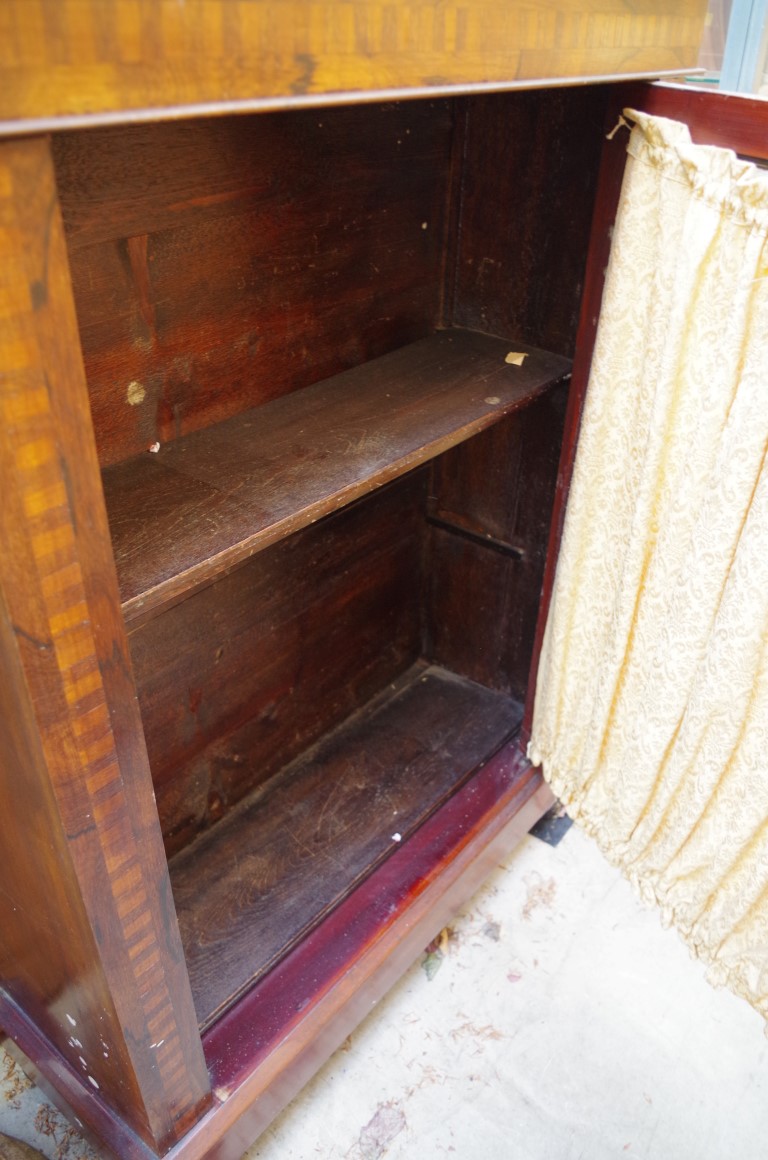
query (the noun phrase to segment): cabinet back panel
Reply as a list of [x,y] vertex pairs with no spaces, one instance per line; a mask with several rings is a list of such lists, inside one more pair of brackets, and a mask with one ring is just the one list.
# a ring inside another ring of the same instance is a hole
[[417,659],[420,651],[420,596],[425,476],[421,471],[258,554],[250,562],[131,633],[130,643],[162,827],[169,852],[177,849],[353,711]]
[[316,111],[298,111],[157,126],[119,127],[62,136],[53,143],[95,431],[102,465],[114,463],[185,432],[199,428],[363,362],[432,332],[440,311],[445,211],[451,150],[452,106],[447,102],[424,101]]
[[464,174],[459,207],[459,236],[455,246],[455,278],[451,286],[454,325],[510,336],[569,357],[573,355],[596,184],[597,167],[609,85],[568,89],[556,89],[470,97],[458,121],[463,135]]

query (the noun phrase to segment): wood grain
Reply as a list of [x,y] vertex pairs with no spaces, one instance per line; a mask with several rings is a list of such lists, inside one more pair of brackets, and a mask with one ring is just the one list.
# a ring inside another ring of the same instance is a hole
[[68,0],[5,0],[0,13],[0,121],[6,131],[25,131],[24,121],[103,120],[106,114],[130,118],[142,110],[210,106],[210,110],[304,100],[336,102],[379,90],[417,92],[481,85],[496,86],[544,84],[564,78],[580,79],[679,72],[696,66],[707,0],[678,0],[673,9],[659,0],[557,0],[533,7],[522,0],[477,0],[473,3],[395,0],[387,4],[368,0],[211,0],[159,0],[149,5],[137,0]]
[[[0,232],[4,249],[0,274],[0,539],[0,593],[5,736],[10,750],[1,766],[6,830],[16,816],[20,827],[7,852],[16,862],[5,878],[13,893],[1,892],[4,929],[13,930],[12,943],[23,955],[3,963],[3,987],[35,1021],[54,1049],[47,1063],[63,1055],[94,1101],[94,1090],[147,1142],[159,1149],[179,1138],[211,1099],[174,920],[164,904],[167,877],[119,607],[94,443],[89,434],[88,404],[48,141],[32,139],[0,146]],[[161,1025],[167,1034],[164,1052],[152,1051],[153,1033]]]
[[[425,611],[429,658],[470,678],[519,698],[525,699],[546,553],[546,541],[555,490],[566,399],[565,384],[559,384],[501,423],[435,460],[430,488],[430,510],[442,517],[445,526],[432,529],[426,567]],[[498,543],[511,543],[522,553],[518,559],[498,550]],[[470,529],[476,538],[470,541],[460,532]],[[453,525],[459,534],[445,530]]]
[[423,472],[412,475],[258,554],[247,564],[131,633],[130,644],[160,818],[169,853],[176,852],[201,829],[220,818],[239,800],[344,719],[416,660],[421,650],[421,582],[425,480]]
[[517,729],[521,712],[519,704],[439,669],[418,665],[251,799],[171,862],[171,879],[200,1026],[206,1026],[247,987],[267,971],[430,814]]
[[[684,121],[689,126],[693,142],[730,149],[745,157],[765,162],[768,158],[766,130],[768,123],[768,107],[764,98],[743,94],[711,93],[696,87],[668,84],[627,86],[621,93],[623,107],[640,108],[651,114]],[[618,108],[619,101],[613,100],[613,108]]]
[[211,580],[257,550],[404,473],[495,422],[568,373],[568,361],[531,348],[522,367],[505,364],[508,342],[466,332],[444,332],[201,432],[188,435],[160,449],[104,471],[104,488],[125,615],[130,620],[147,615]]
[[448,102],[419,102],[266,116],[104,130],[60,136],[54,145],[94,427],[102,466],[144,451],[157,439],[162,443],[367,361],[433,332],[438,318],[444,228],[445,174],[450,148],[452,113]]
[[[217,1093],[211,1097],[169,889],[109,543],[48,142],[30,139],[0,146],[0,409],[0,530],[0,743],[0,839],[14,861],[0,905],[4,936],[0,1014],[117,1156],[143,1157],[169,1149],[169,1160],[235,1160],[544,807],[548,794],[515,745],[501,750],[370,874],[206,1033],[206,1054]],[[148,442],[139,409],[125,401],[134,380],[150,394],[163,440],[189,424],[207,424],[248,400],[252,304],[241,309],[224,264],[246,279],[250,260],[262,263],[252,286],[280,296],[252,236],[272,220],[269,245],[281,256],[280,283],[291,285],[290,264],[309,253],[310,233],[297,249],[279,228],[323,215],[311,184],[340,185],[341,211],[354,205],[353,182],[323,167],[308,115],[301,145],[312,165],[279,144],[279,118],[167,128],[156,138],[120,128],[55,142],[82,336],[96,401],[101,382],[103,429],[132,452]],[[597,128],[590,120],[605,95],[578,93],[484,106],[466,101],[468,135],[450,140],[452,113],[443,105],[380,113],[383,165],[372,141],[352,149],[354,114],[338,110],[337,171],[359,158],[355,180],[366,193],[351,242],[332,249],[344,213],[332,218],[323,268],[313,289],[334,300],[332,252],[345,256],[346,295],[334,318],[319,319],[307,351],[298,353],[275,393],[361,362],[430,331],[446,270],[445,320],[506,332],[569,354]],[[0,7],[0,114],[18,118],[9,131],[27,134],[41,123],[22,118],[72,113],[88,121],[120,108],[181,100],[249,101],[345,101],[358,85],[442,86],[511,83],[509,39],[524,41],[519,5],[339,4],[321,32],[293,18],[309,4],[232,0],[69,2],[9,0]],[[146,631],[146,692],[158,705],[150,730],[170,772],[208,752],[248,729],[249,673],[228,658],[230,695],[214,673],[216,625],[205,623],[200,642],[172,667],[173,632],[163,638],[165,673],[187,675],[189,721],[212,710],[201,750],[184,750],[183,727],[152,673],[150,624]],[[703,17],[703,2],[659,19],[653,0],[606,24],[605,5],[565,16],[556,2],[526,17],[541,39],[560,12],[561,68],[578,67],[579,48],[565,42],[576,27],[591,67],[603,67],[622,38],[622,69],[660,59],[685,22]],[[402,539],[395,534],[396,512],[371,521],[391,544],[389,574],[350,556],[350,589],[411,649],[416,595],[403,590],[415,554],[409,500],[401,500]],[[711,120],[711,138],[753,154],[765,127],[764,105],[703,101],[700,93],[664,101],[652,90],[653,112]],[[441,510],[479,530],[529,535],[482,490],[481,455],[471,454],[444,489]],[[151,549],[212,494],[211,519],[227,516],[243,487],[216,498],[225,448],[198,481],[179,473],[160,496],[160,527]],[[199,593],[201,616],[221,617],[221,636],[257,628],[253,607],[234,608],[256,563]],[[409,216],[429,190],[436,222],[451,191],[462,191],[449,208],[460,239],[442,256],[442,236],[411,238]],[[370,238],[391,244],[379,317],[358,264]],[[446,570],[447,604],[459,629],[468,584],[489,593],[497,582],[464,565]],[[372,622],[359,673],[342,692],[359,705],[382,637]],[[292,307],[270,357],[276,366],[309,316]],[[187,405],[194,350],[206,352],[206,394]],[[150,342],[164,381],[126,375]],[[302,635],[302,580],[273,615],[297,612],[288,635]],[[183,275],[194,325],[184,332],[182,295],[172,300],[174,263]],[[69,1016],[76,1020],[101,1103],[84,1074]],[[394,147],[401,126],[419,137],[404,164]],[[287,565],[305,569],[318,557],[285,543]],[[284,149],[279,167],[248,148],[250,132],[260,145]],[[194,633],[193,598],[178,608],[178,633]],[[321,560],[331,603],[343,617],[341,589]],[[488,481],[504,461],[493,434],[488,436]],[[312,649],[316,662],[339,641],[317,635]],[[151,494],[136,522],[154,534]],[[311,494],[309,520],[336,502]],[[269,303],[267,344],[285,302]],[[379,207],[389,197],[398,224],[390,230]],[[231,396],[217,368],[238,368]],[[359,342],[344,318],[368,320]],[[240,771],[226,769],[224,785],[236,794]],[[387,479],[388,466],[368,463],[369,478]],[[332,724],[336,710],[328,696],[318,715]],[[199,663],[211,700],[190,678]],[[204,277],[196,277],[198,243],[206,254]],[[548,149],[556,192],[545,192]],[[177,615],[164,599],[157,626]],[[345,72],[344,54],[352,44],[358,60]],[[276,187],[288,163],[290,191]],[[320,604],[307,614],[319,633]],[[579,428],[572,409],[569,450]],[[550,454],[532,435],[532,454]],[[193,178],[195,149],[205,173]],[[635,32],[650,52],[635,54]]]
[[[213,1106],[166,1155],[166,1160],[237,1160],[402,974],[551,804],[551,794],[514,743],[505,747],[421,827],[403,850],[402,843],[334,912],[205,1034],[204,1043],[215,1093]],[[153,1153],[101,1106],[89,1108],[110,1154],[125,1160],[151,1160]],[[65,1069],[58,1075],[55,1102],[73,1118],[85,1119],[81,1089]],[[27,1057],[21,1065],[50,1091]],[[25,1038],[19,1023],[11,1026],[16,1039]],[[296,999],[297,994],[312,995],[309,1004]]]
[[573,356],[595,189],[600,140],[610,86],[466,98],[462,120],[464,178],[460,193],[455,249],[452,325],[510,336],[569,357]]
[[[298,947],[211,1028],[204,1039],[214,1084],[225,1100],[190,1133],[184,1160],[199,1160],[226,1123],[232,1130],[212,1154],[218,1160],[235,1160],[352,1030],[467,900],[551,803],[551,794],[514,743],[507,745],[418,830],[408,844],[398,848]],[[298,996],[312,996],[306,1005]]]

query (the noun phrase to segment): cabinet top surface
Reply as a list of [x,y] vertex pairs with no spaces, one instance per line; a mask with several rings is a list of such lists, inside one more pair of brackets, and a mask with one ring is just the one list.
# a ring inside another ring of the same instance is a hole
[[278,0],[101,0],[2,0],[0,7],[0,135],[120,120],[157,119],[308,103],[340,103],[376,97],[535,86],[624,77],[678,75],[695,66],[707,7],[702,0],[550,0],[536,4],[526,0]]

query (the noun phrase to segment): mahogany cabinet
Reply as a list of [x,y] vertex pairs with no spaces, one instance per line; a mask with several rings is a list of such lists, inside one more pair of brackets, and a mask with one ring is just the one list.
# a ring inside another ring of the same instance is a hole
[[[118,1158],[239,1156],[550,803],[549,792],[524,757],[526,699],[607,108],[620,106],[625,92],[603,83],[558,88],[556,80],[690,66],[704,6],[643,24],[646,49],[627,50],[632,24],[621,4],[589,67],[564,42],[574,11],[560,15],[560,49],[533,77],[543,88],[514,92],[518,6],[484,5],[509,40],[486,76],[482,51],[448,52],[432,5],[393,5],[381,18],[378,47],[324,72],[344,38],[335,26],[295,80],[296,44],[253,55],[245,24],[265,4],[198,3],[201,20],[239,11],[238,53],[190,69],[194,37],[159,71],[155,89],[130,62],[130,5],[119,0],[104,10],[123,17],[122,56],[100,70],[52,5],[43,4],[37,67],[21,4],[4,7],[20,62],[7,60],[0,159],[0,528],[0,846],[4,858],[0,1022],[40,1081]],[[433,49],[385,53],[387,20],[428,18]],[[84,44],[113,44],[104,15]],[[572,402],[565,461],[575,438],[579,402]],[[268,62],[249,84],[245,58]],[[135,53],[152,41],[146,20]],[[589,307],[581,360],[588,363]]]

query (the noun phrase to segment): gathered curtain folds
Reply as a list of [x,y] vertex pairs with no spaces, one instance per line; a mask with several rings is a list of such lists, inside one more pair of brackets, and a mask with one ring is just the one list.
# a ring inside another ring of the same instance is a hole
[[675,924],[717,985],[726,983],[768,1017],[768,357],[768,174],[727,150],[693,145],[686,125],[627,110],[632,132],[556,575],[539,668],[530,754],[562,802],[647,899],[659,905],[665,922]]

